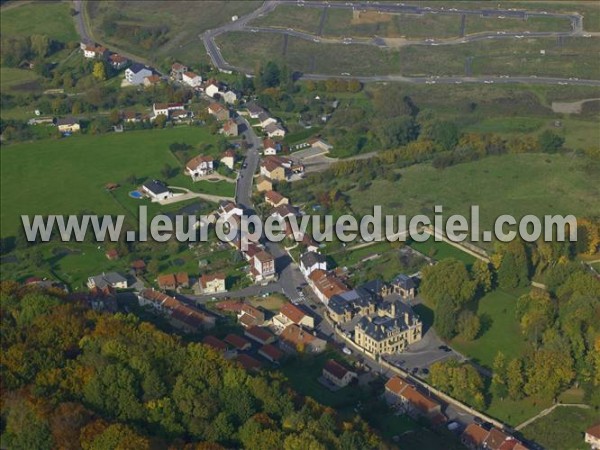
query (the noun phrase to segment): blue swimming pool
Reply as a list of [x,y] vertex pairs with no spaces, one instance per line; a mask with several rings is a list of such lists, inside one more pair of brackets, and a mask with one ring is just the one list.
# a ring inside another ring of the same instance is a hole
[[129,192],[129,196],[133,198],[139,199],[143,197],[143,194],[140,192],[136,190],[137,191],[133,191]]

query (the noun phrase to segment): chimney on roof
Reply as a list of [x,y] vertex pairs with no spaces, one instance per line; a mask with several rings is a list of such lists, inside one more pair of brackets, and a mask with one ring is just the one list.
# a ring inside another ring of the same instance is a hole
[[396,303],[394,302],[392,302],[391,307],[391,316],[394,317],[396,316]]
[[410,316],[408,312],[405,312],[404,314],[404,318],[407,325],[410,325]]

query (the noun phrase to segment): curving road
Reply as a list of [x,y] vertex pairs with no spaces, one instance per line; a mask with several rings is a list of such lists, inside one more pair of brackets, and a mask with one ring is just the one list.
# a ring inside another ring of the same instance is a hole
[[[296,4],[300,7],[371,10],[390,13],[474,15],[488,17],[508,17],[524,19],[531,17],[551,17],[568,19],[571,23],[571,32],[506,32],[484,33],[452,39],[437,40],[429,39],[411,42],[404,45],[455,45],[487,39],[509,39],[530,37],[592,36],[583,32],[583,16],[576,14],[565,14],[534,11],[514,10],[489,10],[481,9],[473,10],[436,8],[387,3],[345,2],[274,0],[264,1],[261,7],[236,21],[208,31],[201,35],[206,50],[214,66],[225,72],[238,71],[253,76],[253,70],[235,66],[226,61],[214,39],[225,33],[234,31],[272,33],[283,34],[310,41],[324,43],[337,43],[386,47],[388,43],[382,38],[326,38],[288,28],[264,27],[247,26],[249,22],[270,12],[280,4]],[[410,77],[399,75],[384,75],[362,76],[304,73],[299,78],[311,80],[324,80],[332,77],[357,79],[363,82],[403,82],[421,84],[449,84],[472,83],[491,84],[495,83],[508,84],[520,83],[600,86],[600,80],[582,80],[574,78],[562,78],[527,76],[488,76],[466,77],[461,76],[441,77]]]

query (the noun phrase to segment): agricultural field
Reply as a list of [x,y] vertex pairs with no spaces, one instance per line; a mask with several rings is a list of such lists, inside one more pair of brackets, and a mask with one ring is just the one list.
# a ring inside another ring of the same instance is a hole
[[301,8],[293,4],[289,5],[283,4],[279,4],[273,11],[248,23],[251,26],[288,28],[313,34],[317,34],[323,12],[323,8]]
[[29,3],[15,7],[3,9],[0,20],[3,35],[10,36],[22,36],[27,37],[36,34],[48,36],[51,39],[65,43],[76,41],[77,42],[79,38],[76,31],[73,18],[70,13],[70,2],[29,2]]
[[465,23],[465,35],[486,32],[495,32],[499,31],[514,32],[566,32],[571,31],[571,23],[569,19],[550,17],[531,17],[526,20],[511,18],[505,18],[503,19],[477,16],[467,16]]
[[398,48],[382,48],[370,46],[367,52],[364,44],[317,43],[294,37],[261,33],[235,32],[219,36],[217,41],[226,60],[233,65],[249,69],[254,69],[258,60],[264,62],[271,60],[286,64],[294,70],[307,73],[321,73],[335,75],[346,73],[356,76],[374,76],[373,67],[377,68],[376,75],[431,76],[464,76],[466,58],[472,58],[471,65],[472,75],[542,76],[595,79],[600,77],[598,66],[591,55],[600,50],[600,38],[565,38],[559,45],[555,38],[530,38],[518,39],[512,38],[478,41],[454,45],[427,46],[421,45],[402,46]]
[[383,207],[383,213],[412,215],[419,214],[433,214],[433,205],[443,205],[443,213],[446,218],[453,214],[470,215],[470,205],[480,205],[481,230],[490,229],[496,217],[501,214],[511,214],[518,217],[528,214],[542,215],[555,214],[600,215],[600,205],[597,200],[600,196],[600,168],[597,163],[584,158],[564,155],[532,154],[487,157],[479,161],[461,164],[441,170],[436,169],[425,163],[402,170],[400,181],[374,180],[369,188],[362,191],[354,189],[347,192],[352,208],[357,215],[371,212],[374,198]]
[[40,87],[39,82],[41,79],[34,71],[15,68],[2,67],[0,70],[0,91],[3,93],[7,93],[13,91],[21,91],[25,86],[29,90],[35,90]]
[[[214,144],[217,138],[209,133],[207,129],[192,127],[181,127],[172,129],[135,131],[95,136],[87,135],[12,145],[2,150],[1,185],[3,194],[2,211],[3,222],[2,237],[14,235],[21,214],[72,214],[84,211],[92,211],[98,214],[119,214],[136,209],[141,201],[129,197],[128,192],[136,187],[126,180],[133,174],[137,179],[136,186],[151,178],[163,178],[161,171],[167,163],[178,174],[166,181],[171,185],[184,187],[200,192],[232,195],[234,184],[223,181],[218,183],[194,183],[182,174],[180,163],[169,150],[169,145],[174,142],[184,142],[196,147],[201,144]],[[118,183],[122,186],[111,194],[105,190],[106,183]],[[218,150],[214,147],[206,152],[218,154]],[[179,209],[183,204],[173,204],[170,208]],[[152,204],[150,211],[157,207]]]

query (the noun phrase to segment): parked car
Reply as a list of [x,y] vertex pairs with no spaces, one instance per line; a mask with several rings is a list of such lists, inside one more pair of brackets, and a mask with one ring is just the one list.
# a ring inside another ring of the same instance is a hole
[[352,352],[348,347],[344,347],[342,350],[344,354],[351,355],[352,353]]

